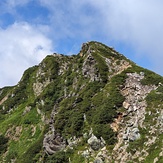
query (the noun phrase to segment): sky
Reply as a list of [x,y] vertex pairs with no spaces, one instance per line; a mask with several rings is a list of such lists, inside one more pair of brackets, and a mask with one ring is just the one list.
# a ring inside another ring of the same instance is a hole
[[0,87],[9,86],[17,84],[25,70],[30,67],[39,64],[44,57],[55,52],[67,55],[76,54],[80,51],[82,43],[89,41],[98,41],[112,47],[119,52],[123,54],[128,58],[143,67],[151,70],[163,76],[163,70],[162,66],[163,58],[163,10],[163,0],[79,0],[81,1],[73,0],[1,0],[0,3],[0,81]]

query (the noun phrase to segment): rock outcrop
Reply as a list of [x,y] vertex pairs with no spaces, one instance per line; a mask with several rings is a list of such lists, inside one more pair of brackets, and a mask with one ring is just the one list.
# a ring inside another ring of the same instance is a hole
[[89,141],[87,141],[90,146],[92,150],[98,151],[100,148],[104,147],[104,143],[99,139],[98,140],[96,136],[92,134],[92,136],[87,140]]
[[[133,160],[133,158],[143,157],[143,155],[141,151],[135,153],[135,155],[131,155],[131,153],[127,153],[127,149],[129,145],[129,142],[138,140],[141,136],[139,127],[140,128],[146,127],[143,124],[143,123],[145,119],[146,109],[147,106],[145,98],[152,90],[156,90],[157,87],[154,85],[149,85],[151,86],[141,84],[141,81],[144,77],[144,73],[141,72],[140,74],[136,73],[128,73],[127,75],[128,77],[121,92],[124,97],[125,97],[125,101],[123,103],[123,108],[124,106],[125,110],[123,113],[123,117],[119,123],[118,138],[118,142],[115,146],[113,150],[114,155],[113,153],[114,158],[113,158],[116,162],[120,162],[123,163],[129,160]],[[146,156],[146,151],[145,154]]]
[[82,71],[83,76],[87,78],[90,78],[90,81],[99,81],[100,79],[100,73],[99,75],[98,70],[96,66],[96,62],[94,58],[92,56],[90,51],[89,54],[86,58],[83,64]]
[[140,67],[112,48],[97,42],[92,41],[83,44],[82,48],[78,55],[66,56],[55,53],[49,55],[38,65],[26,70],[20,82],[15,86],[0,89],[0,134],[1,140],[0,153],[0,162],[36,162],[40,163],[44,162],[79,163],[108,163],[112,162],[116,163],[139,162],[152,162],[156,163],[163,162],[163,101],[163,78],[155,73]]
[[54,131],[52,132],[54,133],[49,133],[45,135],[45,137],[43,141],[43,147],[46,153],[50,155],[54,154],[56,152],[64,149],[66,144],[65,143],[65,142],[61,136],[61,135],[57,133]]

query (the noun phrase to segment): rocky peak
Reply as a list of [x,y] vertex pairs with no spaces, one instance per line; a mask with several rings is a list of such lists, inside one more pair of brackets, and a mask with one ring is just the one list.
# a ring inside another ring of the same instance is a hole
[[88,43],[83,43],[80,51],[79,54],[81,57],[86,57],[87,55],[91,55],[92,52],[94,52],[94,50],[92,46],[91,45],[92,42],[86,42]]
[[[55,53],[46,57],[39,65],[26,70],[21,80],[16,86],[4,88],[0,90],[0,162],[54,162],[60,160],[61,163],[76,162],[80,163],[87,162],[97,163],[118,162],[122,163],[127,162],[162,162],[163,153],[162,144],[163,110],[162,112],[163,86],[163,78],[155,73],[140,67],[112,48],[98,42],[92,41],[83,44],[81,50],[78,55],[67,56]],[[16,144],[19,140],[19,146]]]

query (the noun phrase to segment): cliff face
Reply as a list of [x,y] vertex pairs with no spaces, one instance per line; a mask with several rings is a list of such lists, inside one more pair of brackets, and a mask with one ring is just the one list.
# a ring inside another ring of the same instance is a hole
[[148,70],[142,68],[138,66],[113,49],[97,42],[89,42],[82,45],[81,51],[77,55],[69,56],[65,56],[57,53],[48,56],[37,66],[32,67],[25,71],[21,80],[16,86],[11,87],[7,87],[0,89],[0,162],[14,162],[21,163],[29,162],[80,163],[89,162],[96,163],[119,162],[123,163],[130,162],[163,162],[163,112],[162,108],[163,90],[163,78],[160,76]]

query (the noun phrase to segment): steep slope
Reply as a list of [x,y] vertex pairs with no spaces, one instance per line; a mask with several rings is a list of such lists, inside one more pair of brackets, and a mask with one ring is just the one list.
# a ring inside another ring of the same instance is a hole
[[7,87],[0,89],[0,162],[7,162],[26,163],[36,162],[73,163],[92,162],[96,163],[109,162],[163,162],[163,111],[162,107],[163,91],[163,78],[160,76],[148,70],[142,68],[138,66],[113,49],[101,43],[92,41],[82,45],[81,51],[77,55],[67,56],[56,53],[48,56],[37,66],[32,67],[25,71],[21,80],[16,86],[11,87]]

